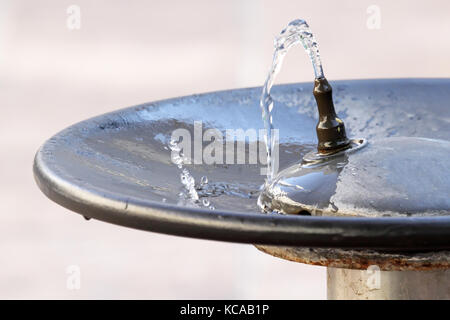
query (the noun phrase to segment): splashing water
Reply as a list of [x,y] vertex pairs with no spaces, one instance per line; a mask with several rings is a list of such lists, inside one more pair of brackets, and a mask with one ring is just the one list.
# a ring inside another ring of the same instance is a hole
[[208,180],[207,176],[202,176],[201,179],[200,184],[201,182],[201,186],[208,184]]
[[[210,182],[207,176],[202,176],[199,182],[197,183],[189,171],[184,166],[191,159],[186,158],[181,150],[179,142],[175,140],[171,140],[168,145],[168,149],[172,150],[171,157],[172,162],[177,166],[180,171],[180,180],[183,186],[183,190],[178,195],[179,198],[178,205],[198,207],[205,207],[211,210],[216,210],[215,206],[211,203],[210,199],[222,196],[232,196],[247,199],[256,198],[259,193],[259,184],[245,184],[221,182]],[[167,199],[163,198],[162,202],[167,202]]]
[[295,45],[302,44],[310,58],[314,69],[315,78],[323,78],[324,76],[321,62],[317,43],[306,21],[298,19],[291,22],[287,26],[274,41],[275,50],[273,56],[272,64],[265,82],[260,100],[260,104],[262,111],[262,116],[266,132],[265,137],[267,156],[267,176],[266,183],[270,183],[275,173],[274,170],[275,167],[273,162],[275,159],[272,154],[275,147],[275,140],[273,136],[273,123],[272,114],[274,103],[270,93],[272,87],[276,76],[279,72],[286,54]]
[[176,140],[170,140],[169,145],[170,150],[172,151],[171,156],[172,162],[177,165],[177,167],[181,170],[180,177],[181,182],[186,192],[181,192],[179,195],[181,199],[187,200],[191,204],[195,204],[199,202],[199,196],[196,190],[195,185],[195,180],[193,176],[189,172],[186,168],[183,167],[187,159],[186,159],[184,155],[181,151],[181,148]]
[[[200,180],[200,184],[197,186],[194,178],[187,169],[183,167],[188,160],[181,151],[181,147],[179,146],[179,142],[175,140],[170,140],[169,144],[169,148],[172,152],[171,157],[172,162],[181,170],[180,179],[185,191],[179,193],[179,205],[196,206],[201,205],[211,210],[215,210],[215,208],[208,199],[204,199],[200,202],[200,197],[209,196],[207,195],[198,193],[203,191],[203,189],[208,187],[208,176],[202,176]],[[163,203],[167,201],[166,199],[163,199]]]

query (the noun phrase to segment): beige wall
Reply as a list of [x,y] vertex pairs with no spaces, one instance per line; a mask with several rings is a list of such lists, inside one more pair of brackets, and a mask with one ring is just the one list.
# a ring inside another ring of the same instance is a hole
[[[87,222],[46,199],[35,186],[31,172],[33,155],[43,141],[70,124],[107,111],[156,99],[245,86],[261,86],[271,61],[273,37],[293,18],[305,18],[315,33],[321,49],[325,73],[329,79],[420,77],[448,77],[450,73],[450,1],[331,1],[268,1],[246,0],[224,1],[94,1],[82,0],[60,1],[19,1],[1,0],[0,8],[0,298],[320,298],[325,298],[325,269],[286,262],[261,254],[249,246],[179,238],[131,230],[93,221]],[[301,49],[295,49],[287,58],[278,82],[312,81],[312,69]],[[82,274],[81,289],[73,291],[66,289],[66,266],[79,264]],[[73,3],[81,8],[81,29],[70,31],[66,25],[66,9]],[[370,30],[367,26],[367,9],[372,3],[381,9],[381,29]]]

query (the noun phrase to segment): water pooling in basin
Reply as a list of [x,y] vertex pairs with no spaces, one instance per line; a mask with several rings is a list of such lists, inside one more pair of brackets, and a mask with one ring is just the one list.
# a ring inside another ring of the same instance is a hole
[[[240,176],[239,171],[243,168],[236,164],[233,168],[226,166],[213,167],[213,175],[216,179],[211,182],[205,174],[196,180],[193,174],[186,168],[192,164],[190,158],[186,157],[179,141],[171,139],[168,144],[168,148],[171,152],[171,162],[177,166],[182,187],[178,195],[177,205],[189,207],[202,207],[212,210],[216,209],[215,203],[223,207],[223,203],[229,203],[230,199],[242,199],[238,202],[247,201],[251,199],[255,201],[259,194],[260,184],[254,183],[254,173],[246,172],[251,175],[253,178],[246,182],[237,182],[237,177]],[[223,175],[219,172],[226,169],[226,181],[218,178]],[[163,202],[168,201],[164,197]],[[200,167],[209,167],[201,165]],[[198,171],[194,170],[195,174]]]
[[275,78],[281,69],[284,58],[290,49],[298,44],[302,44],[311,60],[313,67],[316,80],[324,77],[324,75],[317,43],[308,24],[304,20],[298,19],[289,23],[287,27],[283,29],[279,36],[275,38],[274,45],[275,49],[271,66],[264,85],[260,101],[260,105],[262,110],[262,116],[266,132],[265,136],[267,152],[267,183],[270,183],[277,170],[276,158],[272,154],[275,149],[276,140],[273,134],[273,124],[272,111],[274,107],[274,102],[271,95],[271,89],[274,83]]

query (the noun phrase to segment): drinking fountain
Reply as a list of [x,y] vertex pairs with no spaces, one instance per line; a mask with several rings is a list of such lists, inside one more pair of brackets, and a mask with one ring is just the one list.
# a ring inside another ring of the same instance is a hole
[[[137,229],[186,237],[252,244],[261,251],[282,259],[327,267],[328,299],[450,299],[450,141],[450,79],[381,79],[334,81],[330,84],[322,75],[313,82],[271,86],[271,79],[265,97],[276,104],[265,124],[260,120],[260,87],[223,91],[157,101],[115,111],[74,124],[46,141],[36,154],[33,168],[35,180],[44,194],[57,203],[85,217]],[[264,137],[250,133],[263,131],[269,120],[279,128],[278,158],[281,171],[269,179],[261,173],[261,167],[271,166],[261,142],[271,143]],[[183,133],[184,153],[173,142],[174,132]],[[207,161],[207,151],[215,143],[215,162]],[[259,163],[250,161],[255,150],[261,155]],[[240,150],[246,155],[236,162],[236,150]],[[218,161],[223,146],[223,161]]]

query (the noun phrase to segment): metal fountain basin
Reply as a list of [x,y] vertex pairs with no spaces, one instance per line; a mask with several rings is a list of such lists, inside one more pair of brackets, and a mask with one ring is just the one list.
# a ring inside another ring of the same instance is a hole
[[[60,132],[47,141],[36,154],[34,165],[35,179],[40,188],[49,198],[63,206],[86,217],[137,229],[189,237],[255,244],[265,251],[287,259],[316,264],[331,264],[320,260],[320,252],[350,252],[373,252],[378,257],[383,254],[394,256],[413,265],[411,257],[419,257],[421,267],[430,259],[435,265],[447,268],[450,263],[448,252],[450,248],[450,208],[444,202],[442,215],[386,216],[376,210],[365,217],[321,216],[297,216],[261,213],[256,203],[259,187],[265,181],[258,164],[223,165],[194,164],[186,166],[197,180],[206,175],[211,184],[216,184],[227,192],[209,198],[215,206],[215,210],[177,205],[180,186],[179,171],[171,161],[167,143],[172,131],[178,128],[193,130],[194,121],[202,121],[203,129],[263,129],[259,104],[260,88],[249,88],[196,95],[149,103],[123,109],[80,122]],[[345,122],[349,137],[363,137],[370,141],[391,137],[417,137],[450,141],[450,79],[381,79],[374,80],[333,81],[336,111]],[[316,107],[309,83],[274,86],[272,95],[276,101],[275,126],[280,123],[280,169],[297,162],[303,155],[315,148]],[[361,257],[358,265],[340,262],[334,265],[361,268],[365,264]],[[369,207],[361,197],[354,200],[363,209]],[[298,255],[304,255],[308,252],[315,256],[299,260]],[[233,190],[237,190],[238,196],[233,196]]]

